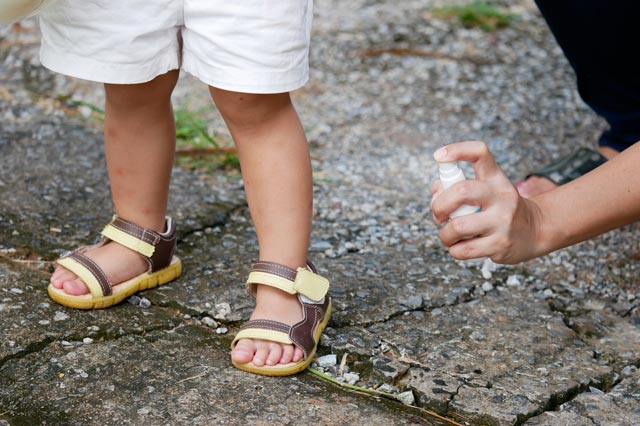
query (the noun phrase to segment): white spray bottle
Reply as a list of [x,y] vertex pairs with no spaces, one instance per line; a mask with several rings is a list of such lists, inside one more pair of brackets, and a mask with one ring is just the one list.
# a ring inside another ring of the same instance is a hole
[[[439,162],[439,168],[440,178],[442,185],[442,189],[446,189],[458,182],[466,180],[463,172],[456,162]],[[463,204],[448,216],[451,218],[479,212],[480,208],[476,206],[472,206]]]
[[[463,172],[456,162],[439,162],[439,172],[443,190],[458,182],[466,180]],[[450,219],[456,217],[479,212],[481,211],[480,207],[463,204],[449,215]],[[481,270],[483,278],[488,279],[492,278],[492,272],[496,271],[497,265],[489,258],[485,258]]]

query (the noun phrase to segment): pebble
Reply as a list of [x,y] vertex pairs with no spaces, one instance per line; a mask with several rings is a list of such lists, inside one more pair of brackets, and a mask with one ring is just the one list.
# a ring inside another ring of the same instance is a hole
[[490,282],[486,281],[484,282],[483,283],[481,288],[483,290],[481,291],[488,292],[494,289],[494,287]]
[[231,312],[231,308],[229,303],[219,303],[214,305],[214,313],[213,317],[218,320],[224,320]]
[[395,393],[399,393],[399,389],[393,385],[386,383],[381,384],[376,390],[380,392],[395,394]]
[[522,284],[518,275],[510,275],[507,279],[506,284],[507,286],[512,287],[518,287]]
[[405,306],[411,309],[418,309],[422,307],[423,305],[423,299],[421,296],[416,295],[412,296],[411,296],[403,302],[401,303]]
[[144,297],[140,299],[139,306],[144,309],[146,309],[150,308],[152,304],[150,300]]
[[398,394],[396,397],[399,401],[406,405],[414,405],[415,401],[415,397],[412,391],[408,391]]
[[69,317],[69,315],[65,313],[60,311],[56,311],[53,319],[56,323],[58,321],[63,321],[68,319]]
[[351,385],[353,385],[358,382],[358,381],[360,378],[359,374],[351,372],[349,373],[344,373],[343,376],[344,380],[345,378],[345,382]]
[[596,394],[603,395],[606,393],[601,390],[592,386],[589,386],[589,390],[590,392]]
[[337,355],[333,354],[328,354],[330,355],[325,355],[318,358],[318,365],[323,368],[333,367],[336,366],[337,362]]
[[133,295],[128,298],[127,301],[129,304],[137,306],[140,304],[140,300],[141,300],[139,296]]
[[218,327],[218,323],[212,318],[207,316],[207,317],[202,318],[201,322],[207,327],[216,328]]
[[142,416],[146,415],[150,413],[150,410],[146,408],[141,408],[137,410],[137,413]]
[[330,243],[326,241],[316,241],[312,243],[310,247],[310,251],[323,251],[330,250],[332,247],[331,243]]
[[226,327],[219,327],[216,329],[216,333],[219,334],[224,334],[228,333],[228,328]]
[[491,274],[497,270],[497,264],[494,263],[490,258],[486,258],[483,262],[481,269],[481,272],[484,279],[491,279],[493,274]]
[[93,339],[89,337],[84,337],[86,338],[83,338],[82,342],[85,344],[89,344],[93,343],[94,340]]

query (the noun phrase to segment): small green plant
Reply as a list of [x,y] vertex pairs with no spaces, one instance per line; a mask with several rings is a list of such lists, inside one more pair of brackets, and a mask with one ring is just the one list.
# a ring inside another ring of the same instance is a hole
[[207,127],[207,121],[204,115],[206,108],[195,110],[191,110],[183,106],[175,109],[174,113],[176,128],[176,136],[178,163],[186,167],[194,169],[204,169],[208,171],[212,171],[220,167],[224,167],[239,168],[239,161],[235,149],[223,147],[209,134]]
[[464,5],[451,6],[439,8],[433,10],[434,15],[446,18],[457,18],[465,28],[479,28],[488,32],[495,31],[496,29],[508,26],[518,15],[509,13],[498,9],[490,4],[482,2],[474,2]]
[[[187,168],[213,171],[221,167],[227,167],[236,169],[240,167],[239,160],[235,148],[221,146],[208,132],[207,120],[204,116],[206,108],[191,110],[184,105],[174,109],[174,116],[176,128],[177,163]],[[98,122],[104,122],[104,109],[84,101],[75,99],[70,95],[61,95],[57,98],[60,103],[70,114],[81,115],[87,119]]]

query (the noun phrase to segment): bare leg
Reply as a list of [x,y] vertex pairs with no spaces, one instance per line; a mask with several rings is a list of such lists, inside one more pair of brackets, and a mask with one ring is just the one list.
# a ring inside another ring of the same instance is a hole
[[[238,149],[247,199],[259,242],[259,260],[276,262],[295,269],[305,266],[310,235],[312,208],[312,180],[310,158],[305,135],[288,93],[259,95],[231,92],[210,87],[212,96],[228,126]],[[253,339],[244,339],[239,341],[232,353],[233,360],[240,363],[252,362],[258,366],[299,361],[303,356],[302,350],[293,346]],[[257,285],[256,307],[250,319],[270,319],[292,325],[302,319],[302,311],[296,296],[287,294],[271,287]]]
[[[556,188],[558,185],[546,178],[538,176],[532,176],[524,181],[518,183],[516,187],[520,195],[525,198],[530,198]],[[609,160],[618,154],[618,151],[606,146],[598,147],[598,150],[603,156]]]
[[[104,134],[107,165],[115,210],[120,217],[145,228],[163,232],[169,185],[175,147],[175,127],[170,97],[178,77],[178,71],[171,71],[147,83],[128,85],[117,85],[105,84],[105,113]],[[108,244],[86,253],[103,269],[112,283],[117,284],[144,272],[148,266],[142,258],[134,252],[118,244]],[[50,279],[55,288],[64,288],[65,292],[76,295],[88,293],[88,288],[73,273],[59,266]]]

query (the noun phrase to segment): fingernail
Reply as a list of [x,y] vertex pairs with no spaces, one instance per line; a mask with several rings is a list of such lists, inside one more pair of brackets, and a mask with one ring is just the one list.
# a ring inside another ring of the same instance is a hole
[[444,146],[443,148],[439,148],[434,154],[434,159],[437,161],[442,161],[446,160],[447,154],[447,150]]
[[439,196],[442,191],[439,191],[435,193],[431,196],[431,200],[430,205],[431,207],[438,196]]

